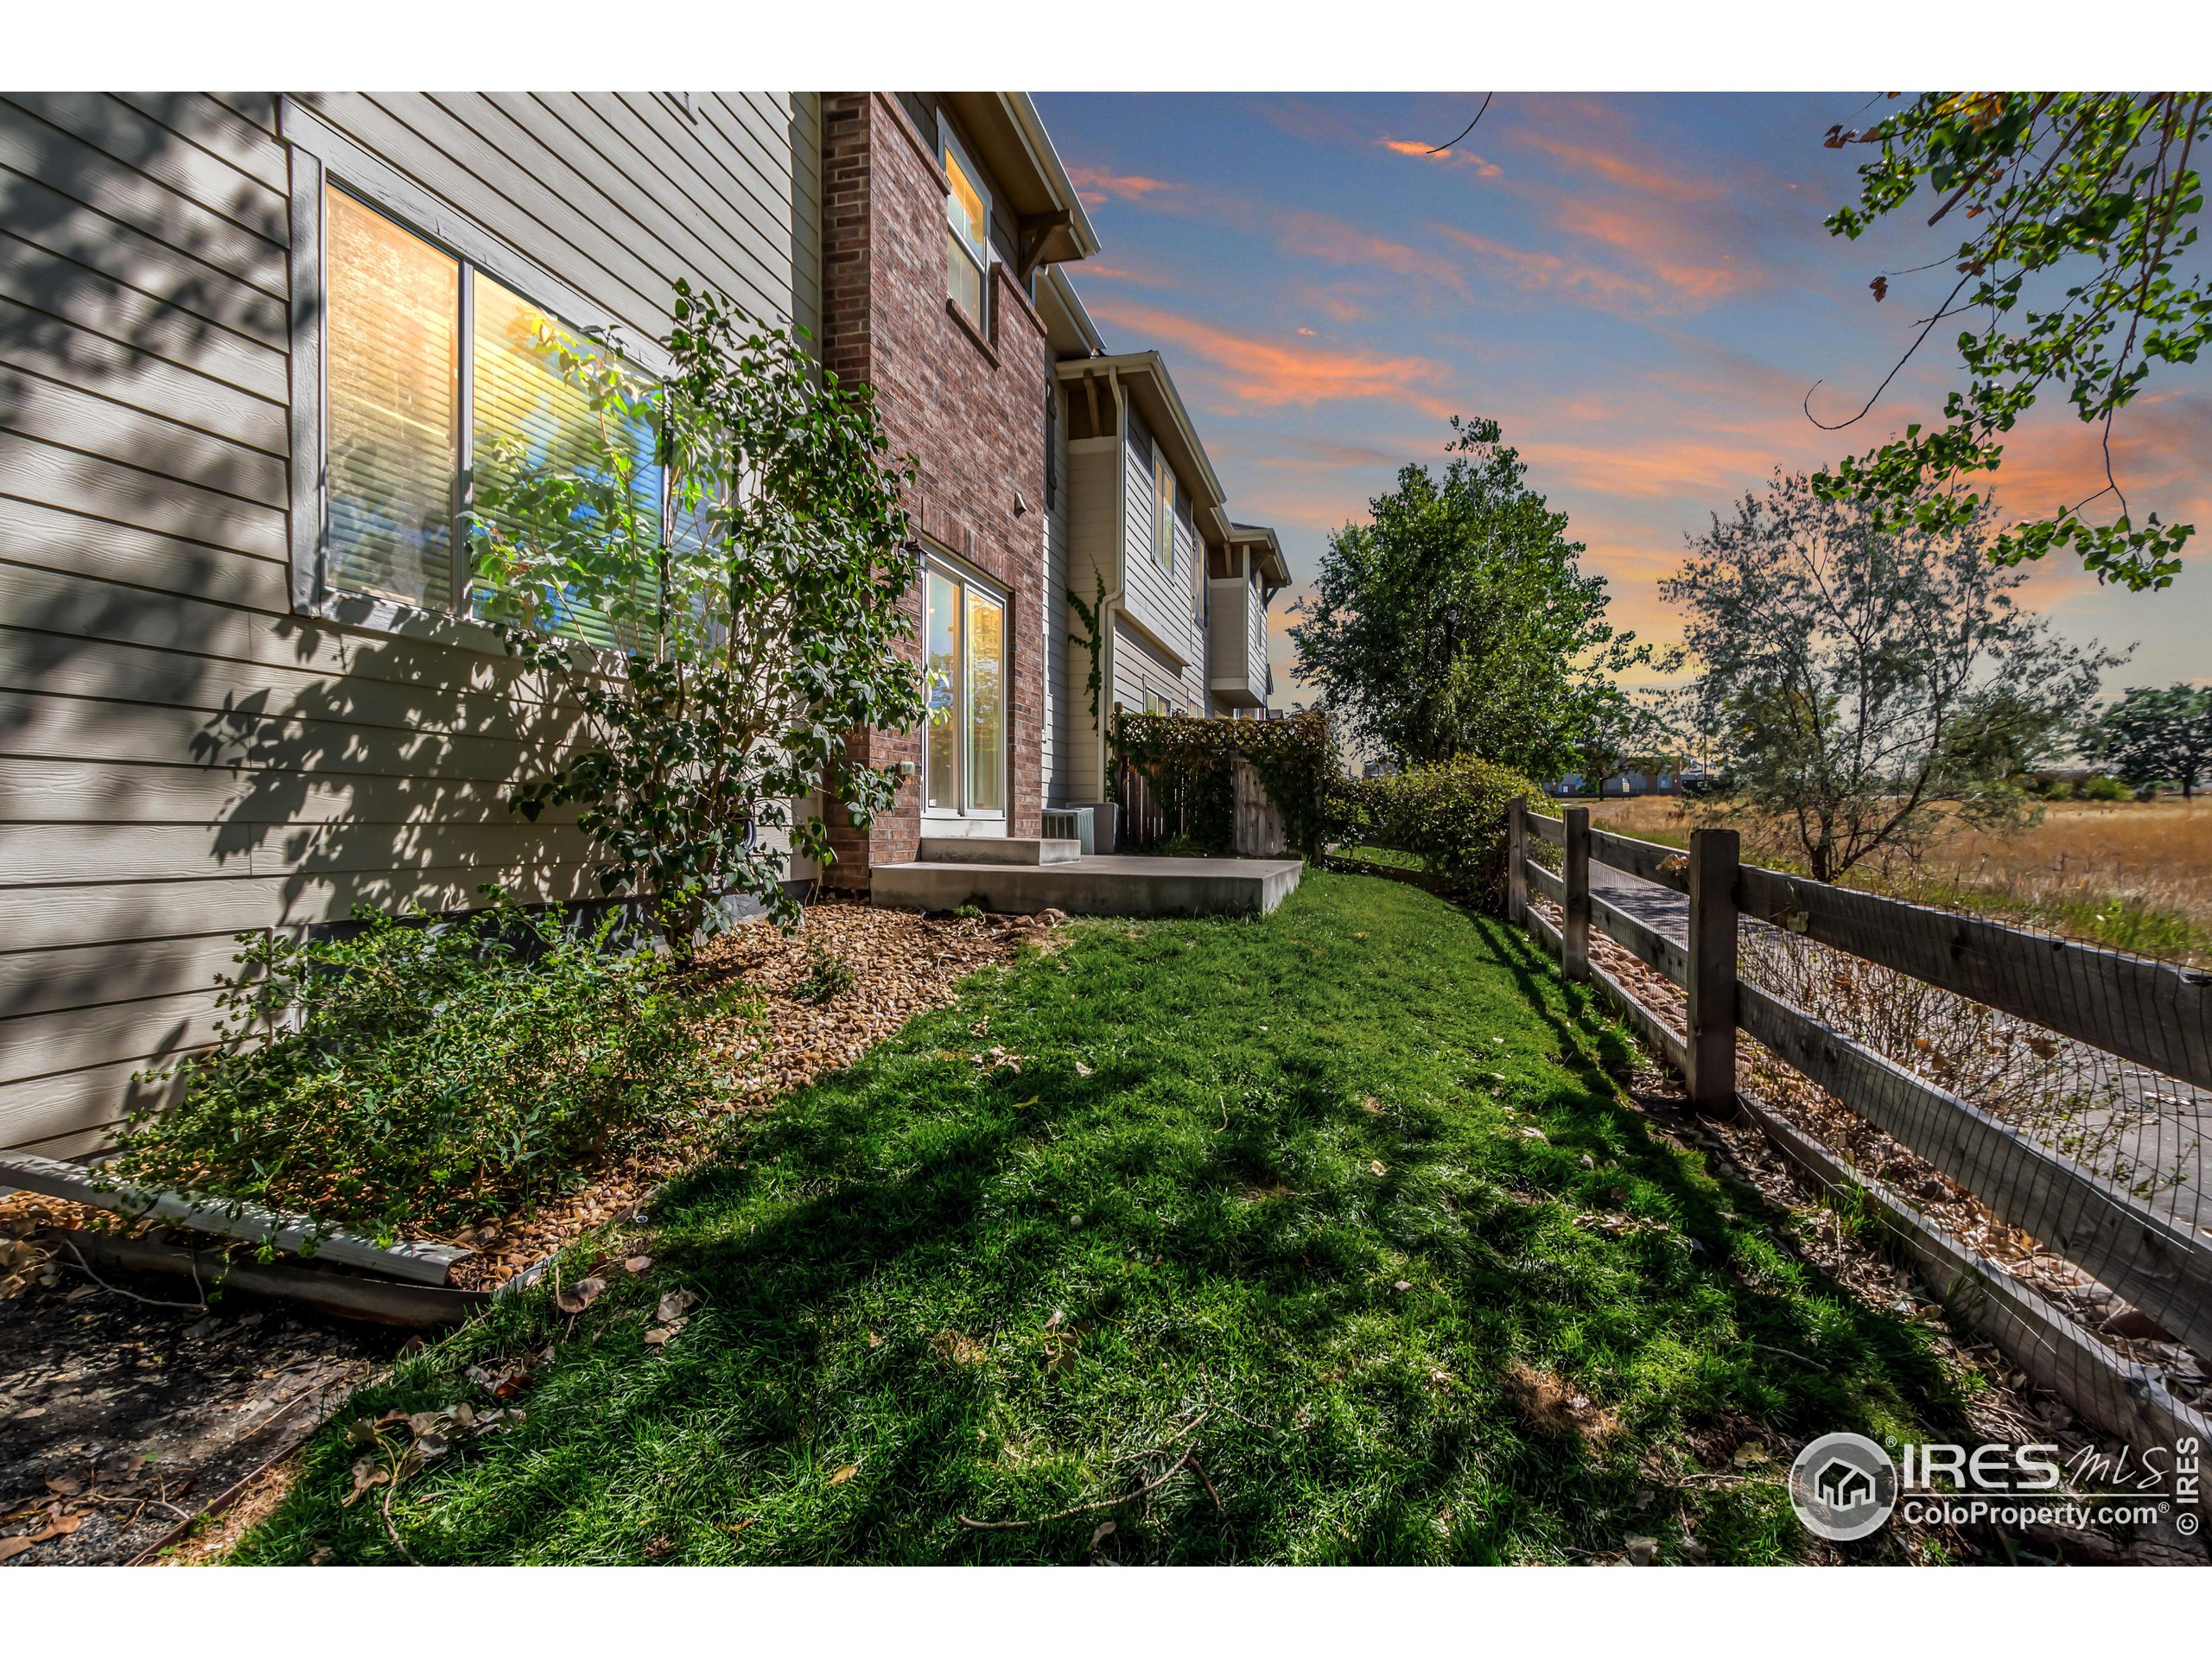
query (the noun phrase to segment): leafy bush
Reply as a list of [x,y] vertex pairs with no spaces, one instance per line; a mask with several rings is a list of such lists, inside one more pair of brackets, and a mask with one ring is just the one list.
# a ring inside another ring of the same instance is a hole
[[1544,798],[1539,786],[1517,772],[1469,754],[1383,779],[1339,778],[1333,785],[1331,804],[1334,838],[1363,842],[1417,855],[1452,888],[1494,903],[1503,892],[1506,818],[1510,801],[1517,798],[1541,804]]
[[857,982],[855,971],[848,962],[818,942],[810,947],[807,971],[793,986],[790,994],[795,1001],[823,1005],[850,991]]
[[2081,800],[2113,802],[2134,798],[2137,791],[2126,783],[2108,774],[2101,773],[2080,780],[2074,786],[2074,796]]
[[323,1231],[348,1228],[388,1240],[404,1230],[436,1236],[509,1211],[555,1189],[583,1160],[697,1109],[710,1078],[703,1051],[688,1031],[690,1008],[661,957],[610,950],[617,915],[585,931],[566,926],[557,908],[532,915],[489,889],[493,907],[455,921],[360,912],[352,937],[308,940],[242,933],[238,970],[223,981],[219,1046],[183,1064],[184,1098],[175,1107],[132,1117],[108,1174],[124,1186],[189,1191],[311,1217]]

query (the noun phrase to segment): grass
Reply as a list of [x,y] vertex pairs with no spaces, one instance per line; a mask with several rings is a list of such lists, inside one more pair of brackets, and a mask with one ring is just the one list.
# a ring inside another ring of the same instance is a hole
[[[1626,1048],[1520,938],[1401,883],[1315,873],[1273,918],[1077,923],[1059,951],[977,976],[956,1007],[922,1017],[855,1065],[735,1128],[721,1154],[654,1204],[652,1271],[616,1282],[573,1322],[539,1293],[518,1298],[404,1362],[312,1441],[296,1489],[235,1552],[245,1562],[396,1560],[372,1497],[347,1509],[348,1423],[369,1413],[486,1402],[464,1368],[550,1348],[522,1403],[528,1422],[451,1453],[400,1489],[391,1519],[422,1562],[1082,1562],[1091,1550],[1130,1562],[1565,1561],[1618,1555],[1632,1531],[1676,1560],[1686,1528],[1716,1560],[1798,1560],[1809,1548],[1779,1481],[1797,1444],[1831,1429],[1955,1439],[1962,1398],[1920,1328],[1856,1303],[1786,1248],[1779,1217],[1649,1131],[1613,1082]],[[664,1349],[642,1345],[657,1295],[681,1286],[700,1300]],[[1166,1474],[1147,1497],[1013,1530],[970,1529],[1130,1495]],[[1848,1553],[1899,1560],[1904,1547],[1887,1533]],[[1019,1071],[976,1064],[992,1046],[1024,1058]]]
[[[1956,826],[1937,839],[1916,866],[1898,860],[1885,868],[1872,861],[1845,876],[1845,884],[1915,900],[1998,916],[2117,949],[2180,963],[2212,963],[2212,798],[2188,803],[2170,798],[2147,803],[2051,802],[2037,824],[2006,838]],[[1593,820],[1621,834],[1686,848],[1697,810],[1672,798],[1641,797],[1592,803]],[[1776,868],[1801,869],[1783,838],[1770,830],[1747,823],[1745,855]]]

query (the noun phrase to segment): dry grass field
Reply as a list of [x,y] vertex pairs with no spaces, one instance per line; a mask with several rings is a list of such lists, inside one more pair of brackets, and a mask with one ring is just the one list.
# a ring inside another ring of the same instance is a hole
[[[2057,802],[2048,804],[2039,824],[2006,839],[1955,826],[1916,861],[1895,857],[1863,865],[1846,878],[1847,884],[1921,900],[2009,915],[2074,937],[2172,960],[2212,963],[2212,799],[2141,803]],[[1687,845],[1690,830],[1701,823],[1723,821],[1720,807],[1667,798],[1646,797],[1594,804],[1592,818],[1619,833],[1669,844]],[[1800,868],[1777,825],[1730,817],[1745,836],[1745,857],[1783,868]]]

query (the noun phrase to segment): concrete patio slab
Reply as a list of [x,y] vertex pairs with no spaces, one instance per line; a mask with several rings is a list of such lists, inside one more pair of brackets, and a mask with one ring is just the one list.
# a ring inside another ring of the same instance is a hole
[[1071,862],[1082,856],[1081,842],[1073,838],[925,835],[919,838],[918,858],[919,862],[1027,866]]
[[1298,886],[1305,868],[1301,861],[1097,855],[1046,864],[981,864],[931,860],[875,867],[871,879],[876,904],[917,910],[950,910],[975,899],[990,911],[1026,914],[1052,907],[1072,914],[1135,915],[1270,912]]

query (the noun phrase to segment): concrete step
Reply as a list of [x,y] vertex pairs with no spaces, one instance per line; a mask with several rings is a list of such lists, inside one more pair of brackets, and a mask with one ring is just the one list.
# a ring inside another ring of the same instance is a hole
[[918,862],[1033,866],[1072,862],[1081,855],[1080,842],[1073,838],[1001,837],[925,835],[920,837]]
[[1135,915],[1273,912],[1299,884],[1304,866],[1299,860],[1248,860],[1101,855],[1048,866],[967,865],[933,861],[877,866],[870,872],[874,899],[880,906],[927,911],[951,910],[974,899],[987,911],[1031,915],[1050,907],[1071,914]]

